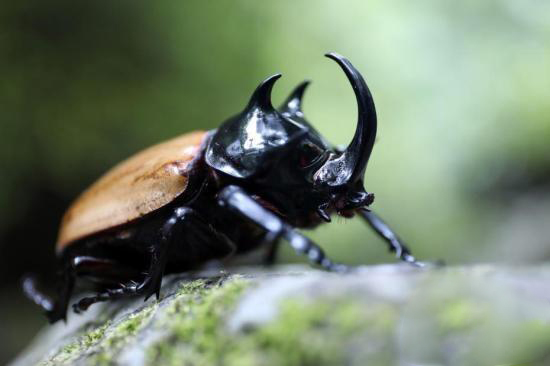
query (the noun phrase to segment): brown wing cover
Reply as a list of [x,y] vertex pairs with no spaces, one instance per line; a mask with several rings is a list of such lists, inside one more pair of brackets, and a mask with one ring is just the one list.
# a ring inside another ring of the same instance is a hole
[[206,136],[206,132],[199,131],[180,136],[162,143],[153,146],[140,152],[115,166],[79,196],[68,209],[62,220],[56,247],[58,252],[75,240],[132,221],[161,207],[171,202],[186,189],[188,181],[188,168],[192,160],[196,157],[200,150],[201,144]]

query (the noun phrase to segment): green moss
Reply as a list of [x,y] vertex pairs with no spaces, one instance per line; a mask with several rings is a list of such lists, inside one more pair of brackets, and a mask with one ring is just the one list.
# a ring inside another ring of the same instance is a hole
[[84,348],[88,348],[92,346],[98,342],[104,337],[105,331],[111,323],[112,322],[108,321],[106,323],[101,326],[94,329],[83,335],[81,342],[81,346]]
[[462,299],[456,299],[453,301],[443,302],[440,310],[437,315],[438,323],[442,330],[451,332],[469,329],[482,321],[485,313],[481,304],[477,304],[470,300]]
[[347,364],[361,365],[367,362],[374,364],[390,364],[392,358],[390,346],[396,317],[396,309],[382,304],[374,304],[368,309],[359,303],[330,298],[324,298],[312,303],[296,300],[288,300],[281,304],[280,313],[276,320],[260,328],[250,330],[245,334],[240,335],[230,348],[226,361],[228,365],[326,365]]
[[[81,361],[87,364],[102,365],[113,365],[122,349],[128,348],[148,323],[163,336],[145,350],[146,363],[168,365],[211,365],[222,364],[232,366],[261,365],[332,365],[337,364],[362,365],[366,363],[380,365],[391,364],[394,360],[393,343],[395,325],[398,311],[397,306],[374,301],[367,307],[361,299],[348,300],[337,297],[323,297],[310,301],[300,298],[287,299],[280,304],[278,316],[266,324],[256,327],[247,327],[233,334],[226,326],[226,321],[244,290],[250,285],[250,281],[238,276],[208,280],[198,280],[185,283],[172,295],[167,298],[164,307],[154,303],[115,322],[109,322],[86,333],[78,341],[68,345],[46,364],[70,364]],[[153,315],[156,321],[151,322]]]
[[153,304],[140,310],[140,311],[130,315],[119,322],[115,324],[109,321],[102,325],[89,330],[75,341],[65,346],[50,359],[41,363],[43,365],[56,365],[73,364],[75,360],[82,359],[89,357],[86,361],[91,364],[98,365],[103,365],[112,364],[112,359],[123,346],[130,341],[144,324],[145,320],[149,319],[157,304]]
[[109,327],[110,323],[109,321],[100,326],[87,326],[82,332],[84,333],[77,340],[66,345],[52,357],[48,360],[41,363],[43,365],[54,365],[70,363],[71,362],[99,342],[104,336],[106,329]]
[[182,285],[181,286],[177,293],[179,295],[185,295],[202,294],[202,291],[207,289],[208,288],[207,281],[202,279],[187,282]]
[[[158,322],[163,326],[169,324],[169,328],[179,337],[187,340],[191,335],[185,333],[193,331],[190,322],[197,321],[203,325],[199,338],[196,333],[192,335],[202,351],[213,347],[212,334],[217,328],[216,319],[219,319],[228,307],[226,306],[234,302],[245,284],[244,280],[237,278],[228,281],[227,285],[222,284],[228,278],[223,278],[212,281],[200,280],[191,281],[182,285],[175,295],[175,299],[163,311],[163,318]],[[133,341],[142,328],[147,325],[159,306],[156,302],[132,314],[125,316],[119,321],[115,323],[107,319],[101,326],[86,327],[81,331],[82,335],[77,340],[66,345],[52,356],[40,364],[47,366],[56,365],[71,364],[78,360],[84,360],[87,364],[102,365],[110,365],[123,347]],[[190,319],[173,322],[175,314],[192,314]],[[166,350],[159,353],[165,354]]]
[[65,346],[53,357],[49,360],[40,364],[44,365],[53,365],[62,364],[76,357],[82,348],[80,346],[78,342],[74,342]]
[[126,344],[132,341],[140,329],[148,323],[157,307],[157,303],[154,303],[130,315],[111,327],[102,339],[92,351],[92,355],[89,360],[89,364],[100,365],[109,365],[114,363],[113,359]]
[[508,286],[494,280],[497,276],[486,276],[487,270],[474,271],[474,281],[467,280],[462,269],[437,274],[437,281],[426,279],[406,302],[391,302],[373,295],[359,296],[349,290],[333,295],[327,292],[306,292],[285,298],[278,306],[275,318],[263,324],[241,324],[239,330],[229,330],[227,321],[245,290],[257,281],[235,276],[186,282],[165,297],[162,302],[148,305],[133,313],[118,314],[115,321],[106,322],[100,327],[83,327],[87,330],[45,362],[44,365],[85,364],[110,365],[118,361],[122,350],[137,353],[132,355],[146,364],[179,365],[277,366],[304,365],[389,365],[401,363],[462,365],[485,364],[515,364],[550,365],[548,354],[550,335],[547,307],[543,299],[515,296]]
[[194,365],[212,365],[226,352],[229,345],[229,338],[223,334],[223,321],[242,292],[248,286],[248,281],[236,276],[228,280],[223,278],[214,283],[207,283],[203,281],[194,281],[181,287],[170,306],[165,312],[165,318],[159,321],[159,326],[163,328],[168,327],[170,335],[152,346],[148,351],[147,356],[150,364],[169,364],[180,365],[188,362]]
[[[236,278],[228,281],[224,284],[188,284],[181,288],[177,297],[166,311],[166,317],[159,326],[169,328],[167,337],[158,341],[147,352],[148,364],[185,365],[214,365],[219,364],[240,366],[253,365],[309,365],[360,364],[371,355],[376,353],[378,364],[390,363],[391,353],[390,344],[397,311],[394,307],[376,303],[367,309],[358,302],[348,302],[337,299],[321,299],[313,303],[296,300],[287,300],[281,304],[279,316],[268,324],[233,334],[228,331],[224,321],[247,284],[245,280]],[[371,344],[367,350],[365,344]],[[379,340],[385,335],[387,339]]]

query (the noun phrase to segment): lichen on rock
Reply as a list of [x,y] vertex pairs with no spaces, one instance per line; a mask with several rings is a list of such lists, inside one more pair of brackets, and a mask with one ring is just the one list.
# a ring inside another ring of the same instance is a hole
[[170,276],[165,279],[160,301],[139,299],[95,305],[81,317],[71,316],[67,324],[57,324],[44,330],[13,365],[221,365],[363,365],[428,364],[432,365],[517,364],[544,365],[550,362],[550,267],[508,268],[489,266],[417,269],[402,264],[360,268],[351,274],[337,275],[300,267],[281,267],[275,270],[239,269],[240,275],[212,274]]

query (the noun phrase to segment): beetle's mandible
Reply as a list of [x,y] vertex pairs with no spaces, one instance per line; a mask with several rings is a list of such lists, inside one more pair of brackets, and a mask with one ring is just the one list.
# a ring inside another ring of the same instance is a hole
[[97,292],[94,296],[84,297],[72,306],[76,312],[85,311],[92,303],[142,294],[146,299],[154,294],[158,299],[163,275],[172,272],[182,272],[196,268],[210,260],[245,253],[264,245],[266,249],[266,263],[274,261],[278,241],[283,238],[298,253],[306,255],[310,261],[329,271],[343,271],[347,268],[328,259],[320,247],[298,232],[295,228],[310,228],[331,220],[331,213],[350,218],[357,213],[383,238],[399,259],[421,266],[394,232],[368,208],[375,196],[364,189],[363,178],[376,136],[377,120],[373,99],[362,76],[347,59],[333,52],[325,55],[336,61],[345,73],[354,90],[358,106],[358,121],[352,141],[344,150],[335,148],[320,135],[305,118],[301,108],[302,95],[308,84],[304,82],[297,87],[278,110],[271,105],[271,89],[281,74],[270,76],[257,87],[243,111],[225,121],[216,131],[189,133],[146,149],[114,167],[83,193],[71,206],[63,217],[57,243],[58,269],[58,295],[53,299],[39,292],[31,278],[26,278],[23,283],[25,293],[44,309],[51,323],[66,318],[68,304],[75,285],[83,283],[92,284]]

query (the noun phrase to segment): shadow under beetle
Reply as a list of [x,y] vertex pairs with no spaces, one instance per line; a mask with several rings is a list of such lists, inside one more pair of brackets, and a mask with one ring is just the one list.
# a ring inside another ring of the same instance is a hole
[[352,141],[344,151],[334,148],[305,120],[301,107],[301,99],[308,82],[300,83],[278,111],[271,104],[271,89],[281,74],[270,76],[257,87],[245,109],[240,113],[224,122],[219,129],[207,132],[193,132],[146,149],[114,167],[83,193],[70,207],[63,218],[57,243],[58,267],[58,292],[55,300],[39,292],[30,277],[23,281],[24,291],[32,300],[43,308],[51,322],[66,318],[68,304],[77,278],[95,285],[96,295],[80,299],[73,307],[77,313],[100,301],[137,295],[147,298],[154,294],[158,299],[163,273],[190,271],[210,260],[247,252],[263,245],[268,247],[265,263],[274,262],[279,239],[285,239],[296,252],[306,255],[310,261],[329,271],[345,271],[346,266],[332,262],[316,244],[298,232],[294,228],[312,228],[323,222],[330,222],[332,212],[347,218],[359,214],[388,244],[397,257],[412,264],[421,265],[388,226],[367,207],[374,201],[374,195],[365,191],[362,179],[375,141],[377,122],[374,102],[364,79],[348,60],[334,52],[326,55],[337,62],[351,83],[358,103],[358,121]]

